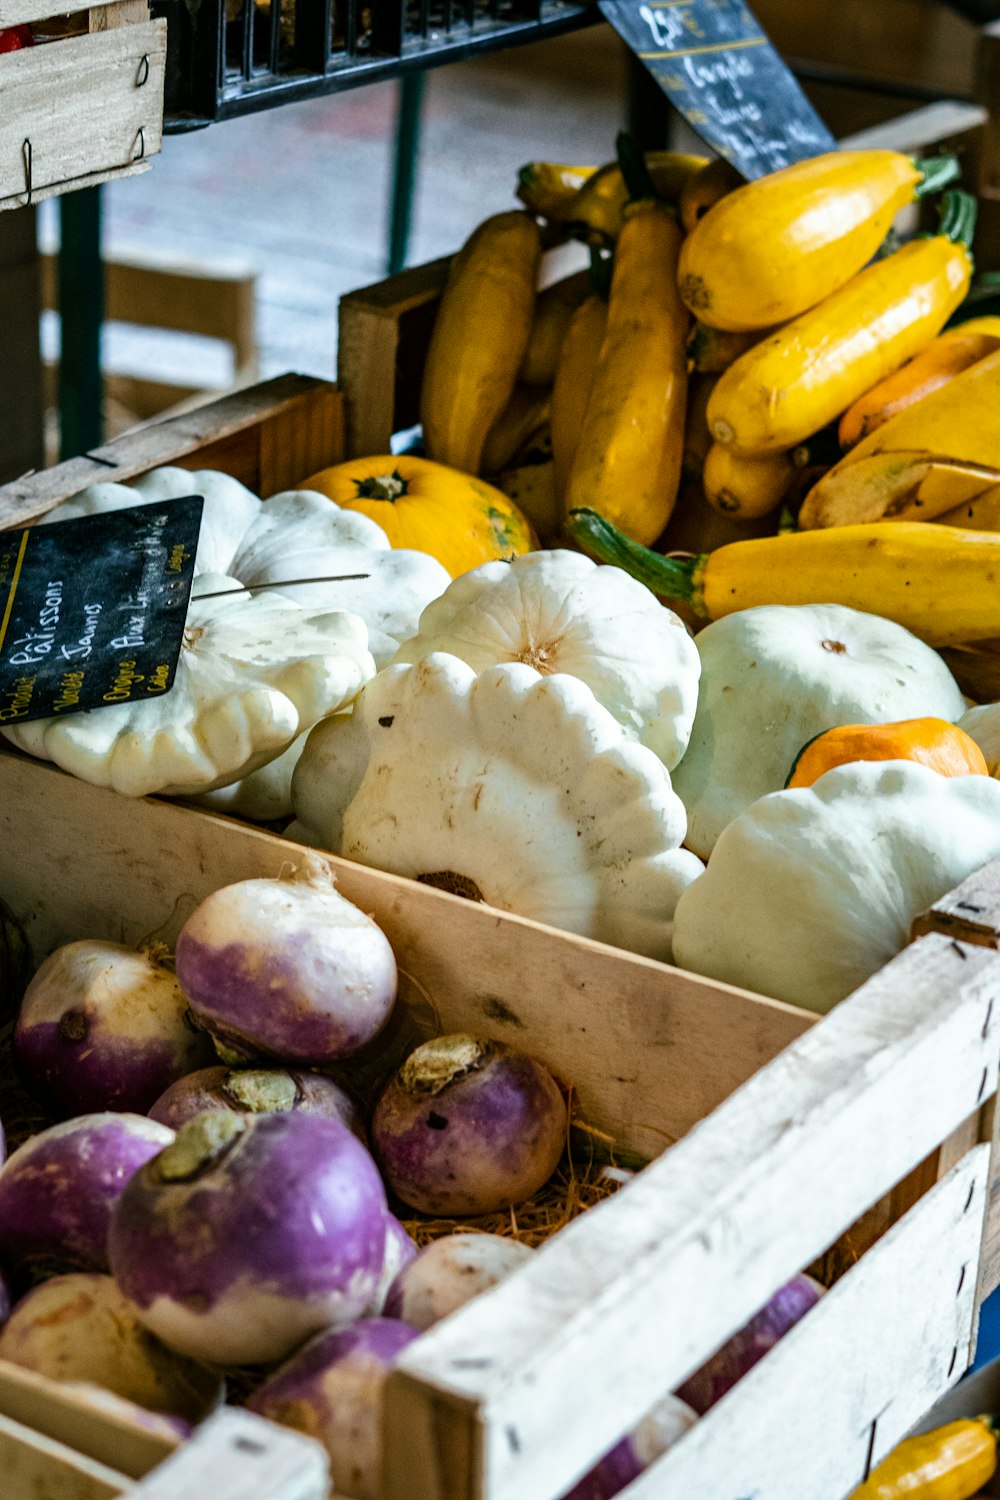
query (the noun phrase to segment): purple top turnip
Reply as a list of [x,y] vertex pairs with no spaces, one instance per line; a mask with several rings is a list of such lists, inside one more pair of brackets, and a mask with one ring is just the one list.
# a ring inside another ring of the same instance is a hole
[[805,1275],[798,1275],[779,1289],[762,1309],[677,1390],[677,1395],[700,1416],[708,1411],[815,1305],[825,1290],[820,1283]]
[[0,1262],[12,1270],[24,1265],[107,1271],[107,1239],[112,1207],[132,1175],[174,1139],[173,1131],[142,1116],[120,1113],[84,1115],[42,1131],[14,1152],[0,1171]]
[[195,1423],[222,1400],[223,1388],[219,1377],[201,1365],[171,1352],[139,1323],[111,1276],[91,1273],[76,1273],[54,1278],[29,1291],[16,1306],[0,1336],[0,1358],[58,1381],[86,1381],[153,1411],[172,1414]]
[[360,1316],[371,1302],[384,1264],[386,1202],[381,1180],[367,1151],[340,1121],[302,1113],[241,1115],[219,1110],[204,1113],[181,1127],[175,1142],[135,1176],[117,1206],[108,1240],[112,1271],[142,1322],[171,1347],[190,1356],[222,1364],[260,1364],[282,1359],[311,1335],[328,1326],[343,1326]]
[[215,1058],[211,1040],[191,1024],[188,1005],[173,971],[151,955],[109,942],[93,940],[70,943],[56,950],[42,965],[25,991],[14,1036],[15,1062],[22,1082],[43,1107],[60,1117],[105,1110],[145,1112],[172,1082]]
[[384,1313],[386,1299],[390,1289],[400,1272],[418,1256],[417,1246],[403,1226],[391,1213],[387,1213],[385,1219],[386,1238],[382,1269],[377,1287],[370,1303],[365,1312],[365,1317],[376,1317]]
[[172,1084],[148,1111],[149,1117],[175,1129],[206,1110],[228,1109],[236,1113],[277,1113],[300,1111],[338,1119],[361,1140],[365,1140],[364,1126],[356,1104],[343,1088],[321,1074],[277,1068],[261,1069],[214,1066],[194,1072]]
[[670,1396],[658,1404],[631,1434],[622,1439],[563,1496],[561,1500],[612,1500],[693,1426],[698,1421],[695,1412],[676,1397]]
[[482,1233],[461,1233],[446,1236],[425,1247],[412,1262],[401,1271],[390,1288],[384,1307],[384,1315],[402,1320],[418,1330],[424,1331],[499,1282],[533,1256],[533,1249],[519,1242],[499,1235]]
[[250,1397],[247,1407],[261,1415],[314,1437],[325,1446],[331,1458],[332,1491],[353,1500],[380,1500],[380,1474],[382,1441],[381,1404],[385,1379],[401,1352],[418,1336],[414,1330],[393,1319],[375,1318],[357,1322],[348,1329],[320,1334],[299,1351]]
[[178,978],[197,1018],[222,1044],[229,1061],[267,1057],[304,1064],[329,1062],[357,1051],[381,1029],[393,1006],[398,980],[390,942],[372,919],[336,892],[328,864],[317,856],[303,852],[300,867],[292,878],[248,880],[217,890],[197,907],[178,936],[176,960]]
[[421,1212],[444,1216],[484,1214],[528,1200],[548,1179],[559,1161],[566,1139],[566,1104],[552,1076],[536,1061],[500,1043],[461,1033],[428,1041],[414,1051],[382,1094],[372,1124],[372,1144],[387,1181],[401,1200]]

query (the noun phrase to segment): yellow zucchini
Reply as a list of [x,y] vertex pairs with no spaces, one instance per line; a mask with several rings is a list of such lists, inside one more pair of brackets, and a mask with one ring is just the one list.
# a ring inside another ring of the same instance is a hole
[[[604,166],[585,182],[572,202],[566,208],[564,220],[578,237],[595,246],[607,246],[615,243],[623,227],[625,210],[630,195],[617,161]],[[701,171],[708,161],[705,157],[667,151],[654,151],[645,153],[645,163],[657,193],[667,203],[676,204],[686,182]]]
[[551,413],[551,393],[548,388],[518,384],[513,391],[510,401],[491,428],[484,444],[480,461],[481,471],[485,476],[492,476],[517,463],[533,446],[538,444],[548,427]]
[[561,279],[539,292],[536,299],[534,319],[528,344],[518,377],[521,382],[531,385],[551,384],[555,377],[561,346],[574,312],[593,290],[590,271],[584,270]]
[[585,182],[599,170],[597,166],[582,166],[545,162],[530,162],[519,168],[516,194],[530,212],[553,222],[560,222],[566,209]]
[[809,491],[800,514],[800,526],[811,529],[887,519],[932,519],[971,497],[938,488],[936,505],[918,491],[924,476],[922,469],[937,455],[956,463],[1000,469],[1000,422],[996,419],[1000,400],[1000,349],[975,364],[917,404],[896,415],[855,446]]
[[795,164],[738,188],[713,206],[689,233],[680,258],[680,287],[683,300],[701,321],[725,330],[744,331],[784,323],[829,297],[867,264],[884,239],[899,208],[958,174],[954,157],[918,161],[895,151],[830,152]]
[[936,1429],[904,1440],[871,1472],[868,1478],[851,1496],[849,1500],[970,1500],[993,1475],[997,1467],[997,1439],[992,1416],[972,1419],[960,1419]]
[[480,225],[453,260],[430,341],[421,391],[421,415],[428,458],[469,473],[477,475],[488,432],[509,402],[530,337],[541,248],[538,226],[526,212],[513,211],[492,216]]
[[912,242],[862,271],[832,295],[747,351],[720,376],[709,406],[709,423],[715,440],[747,456],[791,449],[840,415],[853,401],[931,342],[966,294],[972,271],[971,255],[964,240],[971,237],[975,203],[966,193],[947,193],[941,233]]
[[691,233],[697,224],[708,211],[723,198],[744,185],[744,179],[737,169],[724,159],[718,158],[705,163],[699,172],[692,174],[683,185],[679,199],[679,209],[682,226],[687,234]]
[[686,344],[686,351],[694,369],[702,373],[715,374],[721,373],[765,336],[763,332],[733,333],[715,329],[696,321],[693,325]]
[[663,599],[683,599],[699,616],[712,620],[760,605],[839,604],[892,619],[935,647],[1000,637],[1000,535],[961,530],[924,523],[878,523],[818,531],[796,532],[738,542],[688,560],[669,558],[633,542],[591,509],[571,512],[567,531],[591,556],[627,570]]
[[1000,483],[989,488],[973,499],[937,517],[937,523],[948,526],[985,531],[1000,531]]
[[780,504],[789,489],[795,470],[791,456],[786,453],[773,454],[759,459],[744,458],[717,444],[713,444],[706,457],[703,470],[703,483],[706,498],[713,508],[735,520],[751,520],[768,514]]
[[567,486],[567,508],[590,506],[612,519],[640,543],[654,540],[668,521],[679,486],[686,404],[687,368],[683,344],[689,319],[676,291],[676,269],[681,240],[680,226],[665,205],[647,197],[629,204],[615,254],[606,334],[598,357],[581,436]]
[[705,460],[714,442],[708,427],[707,406],[716,381],[715,377],[696,373],[689,375],[682,462],[682,480],[696,482],[700,492]]
[[608,304],[601,296],[593,295],[574,313],[562,346],[552,393],[551,414],[551,437],[553,456],[555,494],[560,502],[564,496],[581,435],[595,370],[607,327]]

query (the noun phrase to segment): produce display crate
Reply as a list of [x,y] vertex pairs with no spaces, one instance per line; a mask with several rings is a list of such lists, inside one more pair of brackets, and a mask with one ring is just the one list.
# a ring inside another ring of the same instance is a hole
[[[569,1225],[520,1272],[411,1346],[390,1383],[386,1414],[386,1500],[553,1500],[668,1390],[676,1386],[798,1270],[817,1262],[838,1275],[832,1292],[723,1402],[625,1494],[631,1500],[668,1493],[773,1500],[840,1500],[968,1365],[979,1303],[1000,1279],[1000,1199],[993,1130],[1000,1034],[1000,900],[991,919],[1000,870],[989,868],[922,921],[920,939],[826,1018],[333,857],[340,890],[377,918],[395,946],[407,994],[443,1030],[478,1031],[531,1051],[573,1085],[579,1113],[627,1158],[658,1159],[613,1198]],[[135,942],[153,935],[169,942],[200,898],[226,882],[280,871],[296,846],[232,820],[154,799],[125,800],[11,751],[0,754],[0,895],[26,925],[38,959],[55,944],[85,935]],[[0,489],[0,525],[22,524],[95,479],[127,479],[158,463],[225,468],[266,497],[345,453],[343,394],[328,383],[291,374],[117,439],[87,455]],[[110,1464],[106,1417],[66,1419],[67,1391],[0,1365],[0,1447],[28,1466]],[[142,1483],[157,1500],[174,1464],[201,1464],[205,1474],[178,1497],[217,1489],[203,1449],[188,1445]],[[264,1500],[313,1500],[309,1490],[242,1484]],[[121,1494],[132,1480],[119,1462],[120,1489],[106,1477],[70,1494]],[[147,1445],[130,1466],[137,1478],[159,1457]],[[198,1437],[206,1444],[225,1413]]]
[[184,130],[285,103],[389,78],[411,71],[557,35],[601,19],[596,6],[579,0],[204,0],[196,6],[181,0],[153,0],[155,13],[168,18],[170,28],[166,99],[169,130]]
[[[829,1294],[727,1397],[626,1492],[627,1500],[670,1494],[789,1500],[840,1500],[967,1366],[974,1335],[1000,1036],[1000,958],[987,948],[932,932],[916,941],[826,1019],[358,865],[331,858],[341,892],[379,920],[396,950],[405,994],[439,1029],[481,1032],[530,1051],[573,1086],[579,1116],[613,1140],[623,1156],[658,1157],[613,1197],[571,1223],[505,1282],[414,1342],[388,1384],[384,1432],[385,1500],[551,1500],[744,1322],[791,1274],[818,1261],[837,1277]],[[169,943],[197,902],[222,884],[287,868],[297,846],[235,821],[153,800],[126,800],[22,756],[0,754],[0,895],[25,925],[36,956],[83,934],[132,943],[154,936]],[[88,1488],[59,1490],[55,1478],[108,1461],[106,1427],[77,1418],[74,1459],[63,1389],[0,1364],[0,1462],[6,1445],[5,1500],[29,1500],[39,1489],[6,1487],[8,1472],[46,1475],[49,1495],[122,1493],[104,1473]],[[215,1493],[215,1473],[191,1445],[171,1462],[188,1464],[188,1489],[165,1489],[170,1463],[147,1479],[149,1500]],[[309,1489],[231,1488],[267,1500],[313,1500]]]
[[161,146],[167,37],[165,21],[151,18],[146,0],[97,0],[88,8],[63,0],[0,0],[0,29],[28,23],[35,27],[36,45],[0,55],[0,209],[18,208],[61,193],[146,171]]

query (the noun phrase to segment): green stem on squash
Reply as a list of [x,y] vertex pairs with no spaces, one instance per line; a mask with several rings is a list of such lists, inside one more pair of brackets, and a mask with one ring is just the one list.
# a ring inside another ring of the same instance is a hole
[[644,584],[659,597],[685,601],[699,613],[704,613],[698,578],[707,560],[706,554],[687,560],[667,557],[630,540],[618,528],[590,508],[570,511],[567,523],[568,534],[595,560],[619,567]]
[[938,233],[955,243],[961,244],[971,251],[977,216],[977,202],[973,195],[960,189],[945,192],[940,209],[940,221]]
[[915,197],[919,199],[937,192],[959,178],[961,170],[960,163],[955,155],[949,153],[926,158],[911,158],[922,179],[915,189]]
[[616,138],[616,151],[619,168],[631,201],[646,199],[653,199],[660,202],[664,201],[658,192],[650,174],[644,153],[636,137],[628,132],[620,132]]

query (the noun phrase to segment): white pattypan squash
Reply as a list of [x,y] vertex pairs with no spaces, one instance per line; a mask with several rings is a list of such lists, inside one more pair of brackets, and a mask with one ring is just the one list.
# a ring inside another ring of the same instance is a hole
[[[369,517],[337,506],[324,496],[307,490],[278,493],[261,506],[258,518],[241,541],[232,565],[233,574],[249,586],[282,584],[289,580],[316,580],[282,589],[283,593],[311,609],[344,608],[364,617],[369,631],[369,646],[378,668],[390,662],[401,640],[414,629],[424,607],[448,587],[450,575],[436,559],[417,551],[392,548],[384,530]],[[323,581],[350,574],[368,575],[349,582]]]
[[287,491],[262,502],[239,482],[224,473],[165,467],[153,470],[129,486],[111,483],[95,485],[57,506],[43,518],[48,522],[200,493],[205,499],[195,571],[226,574],[249,586],[274,585],[296,579],[323,580],[350,574],[366,575],[352,582],[311,582],[282,591],[312,611],[346,610],[361,616],[368,628],[370,649],[378,667],[389,663],[402,640],[416,629],[422,609],[447,588],[451,577],[437,560],[421,552],[392,548],[384,530],[367,516],[341,508],[322,495],[306,491]]
[[320,719],[349,703],[375,671],[363,620],[345,611],[313,613],[282,597],[247,594],[233,578],[205,574],[197,581],[200,594],[230,589],[232,597],[193,598],[188,613],[184,641],[172,689],[164,695],[77,714],[64,719],[50,718],[4,729],[4,734],[19,748],[52,761],[82,779],[134,797],[150,794],[192,795],[230,784],[279,756]]
[[959,725],[976,743],[983,753],[991,776],[996,778],[1000,772],[1000,703],[972,706],[959,721]]
[[232,562],[240,540],[256,519],[262,503],[249,489],[225,473],[210,470],[190,471],[175,467],[161,467],[128,484],[102,483],[93,485],[60,504],[40,519],[42,525],[194,494],[203,496],[204,502],[195,571],[233,576]]
[[674,960],[686,969],[822,1013],[854,990],[907,944],[913,919],[967,876],[1000,853],[1000,784],[984,776],[945,777],[911,761],[853,763],[829,770],[810,787],[777,792],[761,798],[729,824],[720,836],[705,873],[683,894],[675,911]]
[[657,958],[669,958],[673,911],[680,891],[702,871],[700,860],[678,846],[684,836],[685,818],[665,768],[653,752],[629,740],[584,684],[567,674],[544,677],[523,663],[492,667],[479,674],[453,656],[438,652],[415,664],[386,668],[361,692],[352,714],[331,718],[312,731],[292,780],[297,836],[352,859],[485,901],[489,904]]
[[654,750],[670,770],[678,763],[689,740],[697,702],[700,660],[695,643],[678,617],[660,604],[650,590],[616,567],[599,566],[576,552],[554,550],[486,563],[461,576],[423,610],[418,632],[401,646],[395,661],[412,663],[438,651],[457,656],[477,671],[506,662],[523,662],[543,674],[565,673],[582,679],[630,737]]
[[250,821],[264,823],[281,822],[289,818],[292,812],[291,786],[293,773],[304,748],[309,731],[302,734],[278,757],[235,782],[189,799],[195,804],[208,810]]
[[842,724],[886,723],[930,716],[956,722],[966,707],[957,683],[938,654],[901,626],[884,618],[837,605],[803,606],[762,606],[735,613],[708,625],[696,638],[702,666],[698,705],[689,746],[674,774],[674,787],[688,811],[688,847],[707,859],[726,824],[758,798],[783,787],[799,750],[819,733]]

